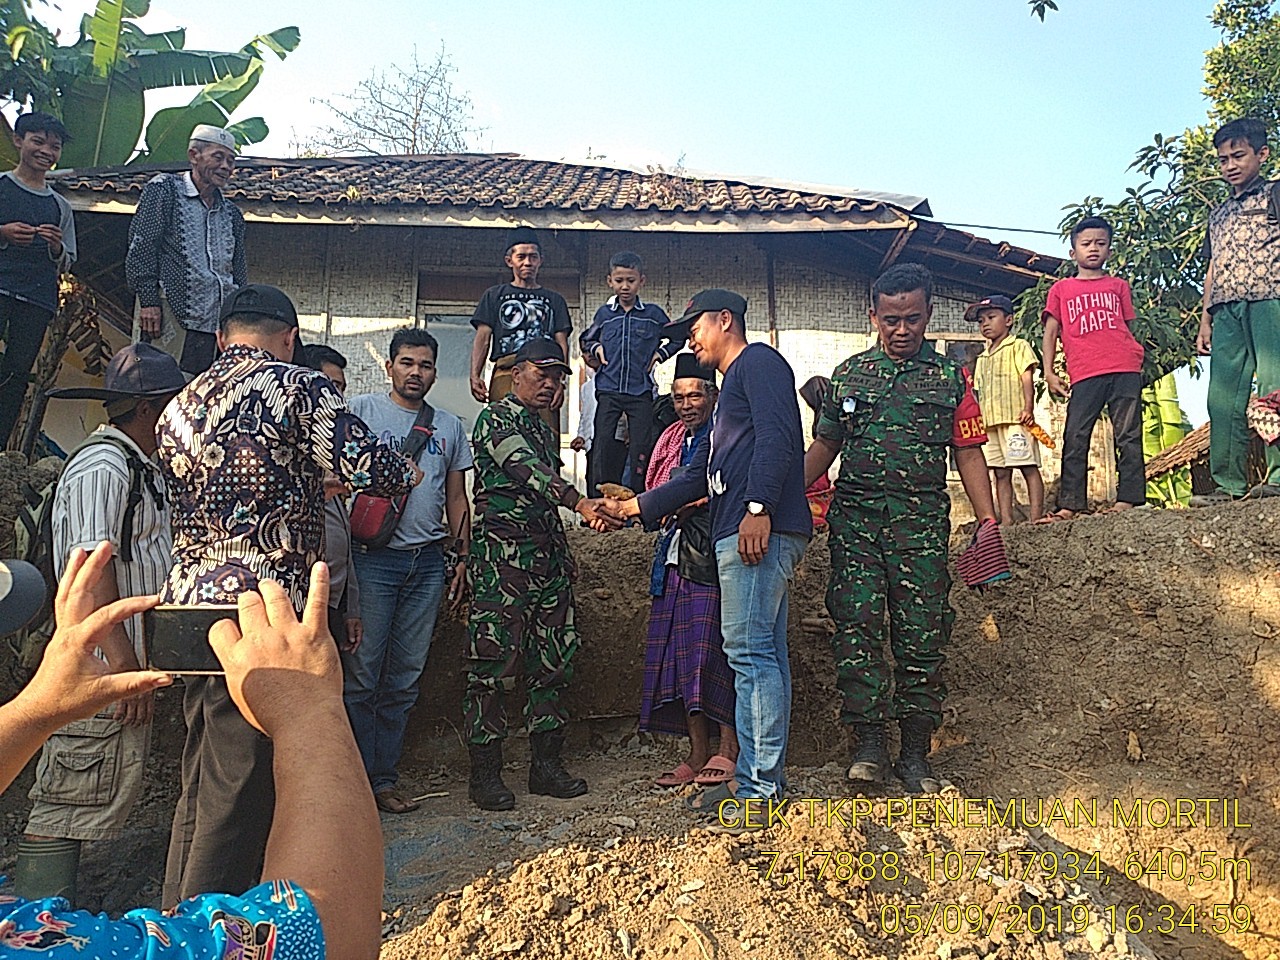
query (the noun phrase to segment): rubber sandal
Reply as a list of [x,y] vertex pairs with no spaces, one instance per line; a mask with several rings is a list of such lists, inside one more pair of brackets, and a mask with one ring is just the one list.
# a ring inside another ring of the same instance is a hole
[[1210,508],[1234,502],[1237,498],[1221,490],[1216,490],[1209,493],[1193,495],[1189,501],[1189,508]]
[[1063,510],[1056,510],[1034,521],[1034,525],[1051,525],[1057,523],[1068,522],[1076,518],[1077,514],[1073,514],[1067,515]]
[[736,762],[722,755],[717,754],[712,756],[698,773],[693,777],[693,782],[699,786],[706,787],[716,786],[727,782],[733,778],[736,768]]
[[395,814],[402,814],[418,810],[421,803],[404,798],[397,790],[385,790],[375,794],[375,801],[378,809],[384,812]]
[[701,790],[702,791],[694,796],[686,799],[685,804],[687,809],[698,816],[716,818],[722,802],[735,800],[735,795],[731,781]]
[[697,774],[687,762],[681,762],[677,767],[662,774],[654,780],[654,784],[659,787],[668,788],[683,786],[695,781]]

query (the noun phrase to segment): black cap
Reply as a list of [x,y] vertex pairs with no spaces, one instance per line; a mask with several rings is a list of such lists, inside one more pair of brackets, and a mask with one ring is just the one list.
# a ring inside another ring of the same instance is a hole
[[690,352],[682,352],[676,355],[676,361],[673,379],[699,379],[715,384],[717,371],[713,368],[705,367],[699,364],[694,353]]
[[180,392],[186,385],[187,381],[174,358],[151,344],[142,342],[125,346],[113,356],[105,370],[103,387],[61,388],[47,391],[47,397],[62,399],[94,399],[106,402],[164,396]]
[[250,284],[236,290],[224,301],[220,315],[220,320],[224,320],[233,314],[251,314],[276,319],[295,327],[299,325],[296,310],[290,298],[281,290],[273,286],[262,284]]
[[510,251],[514,246],[522,244],[534,244],[540,248],[540,242],[536,231],[531,227],[524,224],[511,229],[507,233],[505,250]]
[[984,309],[999,309],[1010,315],[1014,314],[1014,307],[1012,301],[1009,297],[1001,295],[993,295],[969,306],[965,311],[964,320],[972,322],[977,321],[979,312]]
[[572,369],[565,360],[560,346],[556,341],[545,338],[538,338],[527,341],[515,353],[515,364],[527,362],[542,368],[557,367],[567,374],[571,373]]
[[714,288],[700,291],[689,301],[682,315],[677,319],[670,321],[665,328],[669,329],[688,326],[703,313],[727,310],[740,317],[745,317],[747,302],[745,298],[729,290]]

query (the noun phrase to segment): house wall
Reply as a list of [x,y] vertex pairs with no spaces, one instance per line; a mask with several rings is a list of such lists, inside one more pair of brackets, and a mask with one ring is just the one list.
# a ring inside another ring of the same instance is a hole
[[[419,275],[469,279],[477,290],[508,277],[503,261],[505,231],[484,228],[326,227],[253,223],[247,229],[252,279],[279,285],[296,298],[305,338],[329,343],[349,358],[347,377],[351,394],[385,389],[384,352],[395,329],[413,324],[427,307],[419,301]],[[576,338],[610,292],[605,281],[610,255],[626,248],[643,256],[648,282],[642,296],[676,315],[695,291],[712,285],[733,289],[748,298],[748,338],[768,342],[769,259],[748,234],[714,235],[543,231],[544,276],[566,295],[574,328],[570,350],[582,381]],[[794,368],[797,385],[814,375],[829,376],[836,363],[873,343],[868,316],[871,276],[855,279],[778,258],[773,263],[777,346]],[[964,306],[988,293],[944,281],[937,286],[930,335],[942,340],[973,337],[974,327],[963,320]],[[570,453],[566,445],[578,430],[578,390],[569,389],[562,421],[566,471],[582,481],[586,458]],[[1104,498],[1115,473],[1110,466],[1090,472],[1092,495]],[[441,376],[466,377],[468,356],[441,356]],[[1061,407],[1041,405],[1039,417],[1052,433],[1061,421]],[[431,304],[430,310],[469,314],[473,301]],[[1052,480],[1058,473],[1056,452],[1046,456],[1045,479]],[[661,390],[669,387],[672,363],[655,371]],[[469,423],[475,407],[456,410]],[[802,416],[808,440],[811,418]],[[472,402],[466,397],[454,404],[460,408]],[[465,396],[460,387],[449,396]]]

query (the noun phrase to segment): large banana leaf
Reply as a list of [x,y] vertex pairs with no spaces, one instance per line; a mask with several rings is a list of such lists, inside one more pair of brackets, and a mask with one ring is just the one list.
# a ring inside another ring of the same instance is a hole
[[84,77],[65,88],[60,101],[62,118],[74,138],[64,148],[60,165],[69,169],[123,164],[132,156],[142,130],[145,113],[144,97],[141,83],[127,73],[117,71],[106,78]]
[[[191,131],[197,124],[204,123],[226,126],[231,115],[258,85],[265,65],[258,54],[263,47],[282,59],[300,43],[300,31],[295,27],[286,27],[254,38],[242,48],[240,55],[248,60],[241,71],[209,81],[187,106],[158,111],[147,125],[145,150],[134,159],[135,163],[180,162],[185,158]],[[267,136],[268,130],[263,118],[251,118],[228,127],[242,146],[262,141]]]
[[82,27],[82,33],[94,42],[93,69],[100,76],[105,77],[128,52],[121,42],[124,19],[143,16],[148,12],[150,0],[98,0],[93,16],[87,18]]
[[226,128],[235,138],[238,145],[243,146],[261,142],[269,135],[269,129],[263,117],[250,117],[232,124]]
[[[195,125],[202,123],[226,126],[229,116],[258,84],[264,64],[255,57],[246,72],[206,85],[187,106],[158,111],[148,124],[146,132],[146,152],[134,161],[147,163],[178,162],[185,158],[191,131]],[[259,138],[245,142],[258,142]]]
[[130,64],[145,90],[169,87],[205,85],[241,74],[250,68],[253,58],[244,55],[206,51],[168,50],[139,50],[130,55]]
[[250,53],[261,56],[261,47],[265,47],[276,54],[279,59],[283,60],[288,53],[296,49],[300,42],[300,30],[295,26],[290,26],[257,36],[242,48],[242,53]]
[[146,32],[130,21],[125,21],[122,26],[122,41],[131,52],[143,50],[182,50],[185,46],[185,28],[151,34]]
[[225,126],[228,121],[226,113],[214,102],[206,101],[201,103],[163,109],[157,112],[147,125],[146,140],[146,150],[135,157],[132,163],[178,163],[185,160],[192,130],[199,124]]

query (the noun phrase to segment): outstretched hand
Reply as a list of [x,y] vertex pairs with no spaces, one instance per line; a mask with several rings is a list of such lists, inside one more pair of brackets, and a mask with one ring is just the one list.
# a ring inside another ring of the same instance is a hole
[[606,532],[619,529],[624,525],[624,518],[618,516],[610,510],[610,505],[619,502],[601,498],[584,498],[578,502],[575,509],[587,522],[590,527],[599,532]]
[[110,704],[145,694],[173,682],[169,675],[155,671],[114,672],[109,664],[94,654],[116,626],[159,602],[156,596],[131,597],[115,601],[100,609],[96,608],[92,592],[111,560],[112,546],[104,541],[90,554],[79,548],[72,552],[59,584],[54,604],[57,627],[34,678],[19,695],[27,714],[51,732],[72,721],[88,717]]
[[305,724],[308,709],[326,709],[341,701],[342,679],[336,645],[328,629],[329,570],[325,563],[312,566],[310,588],[302,620],[298,620],[288,595],[281,585],[271,580],[260,581],[258,591],[242,593],[238,599],[238,624],[230,620],[217,621],[209,631],[209,641],[224,668],[230,695],[248,723],[269,736],[276,736],[288,723]]

